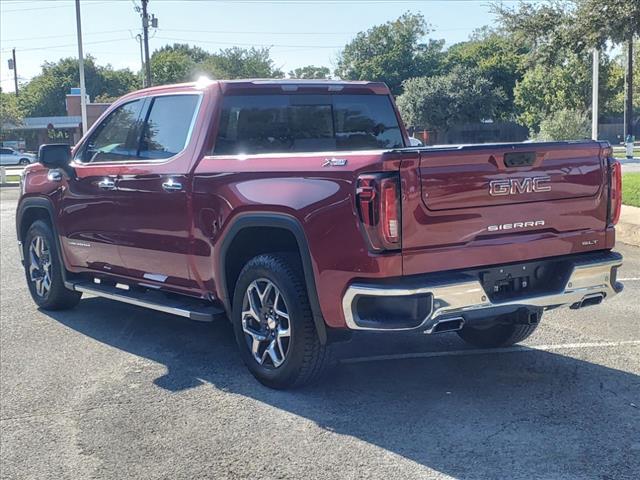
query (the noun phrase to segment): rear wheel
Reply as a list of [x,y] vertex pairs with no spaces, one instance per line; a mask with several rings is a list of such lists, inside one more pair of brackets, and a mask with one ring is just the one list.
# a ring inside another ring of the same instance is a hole
[[31,225],[25,237],[23,246],[24,252],[26,278],[32,298],[39,307],[46,310],[59,310],[71,308],[77,305],[81,297],[81,293],[66,289],[62,275],[62,271],[64,267],[55,247],[53,233],[50,227],[46,222],[38,220]]
[[19,165],[26,166],[30,164],[30,163],[29,159],[25,158],[23,158],[19,160]]
[[494,325],[488,328],[474,328],[470,326],[466,326],[461,330],[456,333],[466,342],[474,346],[482,348],[491,348],[511,346],[524,340],[533,334],[538,324],[527,325],[529,324],[518,324],[513,323],[509,324],[500,324]]
[[233,320],[235,336],[243,360],[253,375],[266,386],[279,389],[298,387],[312,382],[320,376],[327,363],[326,347],[320,342],[315,328],[299,261],[294,255],[278,254],[264,254],[253,258],[242,269],[235,287],[233,307]]

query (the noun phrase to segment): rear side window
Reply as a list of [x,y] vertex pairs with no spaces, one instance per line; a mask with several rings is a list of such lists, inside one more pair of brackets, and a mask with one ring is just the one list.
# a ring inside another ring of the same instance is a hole
[[135,100],[119,107],[109,114],[90,136],[81,154],[81,162],[103,162],[124,161],[136,159],[140,126],[139,119],[143,102],[142,100]]
[[139,159],[165,159],[177,154],[185,148],[199,99],[198,95],[176,95],[172,96],[161,96],[153,99],[146,121],[139,150]]
[[223,101],[219,130],[214,150],[214,154],[249,154],[291,152],[315,152],[395,148],[404,146],[398,121],[389,98],[383,95],[277,95],[226,96]]

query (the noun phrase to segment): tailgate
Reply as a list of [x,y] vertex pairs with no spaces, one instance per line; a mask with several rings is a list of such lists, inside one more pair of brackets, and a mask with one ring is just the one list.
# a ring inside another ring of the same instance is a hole
[[[518,254],[503,261],[518,261],[536,256],[530,252],[533,241],[545,239],[557,242],[541,242],[538,258],[576,252],[575,243],[585,242],[584,247],[604,247],[592,234],[605,231],[607,210],[605,147],[596,141],[578,142],[529,143],[432,148],[421,149],[419,162],[414,163],[413,172],[408,169],[403,173],[403,189],[409,187],[412,180],[419,195],[403,195],[403,255],[414,256],[427,249],[449,250],[461,247],[501,246],[501,252],[508,244],[528,244]],[[478,265],[490,262],[496,253],[483,248],[482,257],[471,262]],[[407,265],[406,273],[425,271],[423,265]],[[448,263],[455,264],[455,258]]]

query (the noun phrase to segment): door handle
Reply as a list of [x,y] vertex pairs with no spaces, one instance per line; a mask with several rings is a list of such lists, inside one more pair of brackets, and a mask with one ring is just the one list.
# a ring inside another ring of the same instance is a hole
[[182,184],[178,182],[177,183],[174,179],[170,178],[166,182],[162,183],[162,186],[165,191],[170,192],[178,191],[182,190]]
[[98,187],[104,190],[114,190],[116,189],[115,182],[109,178],[105,178],[98,182]]

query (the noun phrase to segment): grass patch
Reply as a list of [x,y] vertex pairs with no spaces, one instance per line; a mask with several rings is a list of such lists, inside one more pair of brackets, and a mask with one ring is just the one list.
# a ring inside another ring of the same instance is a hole
[[14,184],[12,183],[18,184],[20,181],[20,176],[18,175],[6,175],[6,183],[9,184]]
[[632,205],[630,206],[640,207],[640,172],[623,173],[622,186],[622,203],[626,205]]

